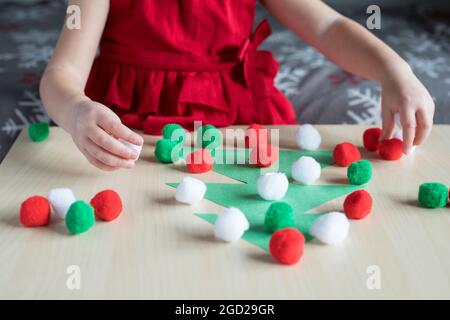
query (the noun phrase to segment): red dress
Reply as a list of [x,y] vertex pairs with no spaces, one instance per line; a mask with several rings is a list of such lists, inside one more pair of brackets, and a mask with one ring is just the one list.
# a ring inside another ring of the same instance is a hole
[[289,101],[273,84],[279,66],[270,52],[256,49],[271,32],[268,22],[264,21],[252,32],[256,0],[110,0],[110,11],[100,45],[100,54],[95,60],[86,87],[86,94],[92,99],[108,106],[120,116],[123,123],[130,127],[143,130],[149,134],[160,134],[163,126],[169,123],[178,123],[191,131],[194,120],[221,127],[236,124],[258,123],[263,124],[295,124],[295,113]]

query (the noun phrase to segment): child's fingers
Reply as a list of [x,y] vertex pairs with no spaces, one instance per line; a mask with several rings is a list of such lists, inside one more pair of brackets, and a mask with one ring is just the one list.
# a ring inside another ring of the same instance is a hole
[[89,154],[85,148],[81,148],[80,150],[86,158],[87,159],[89,163],[98,168],[105,171],[113,171],[117,170],[117,168],[111,167],[104,164],[93,157]]
[[119,141],[115,138],[108,134],[100,128],[96,128],[89,134],[89,138],[95,143],[99,146],[113,154],[121,157],[125,159],[135,160],[139,156],[136,151],[132,150]]
[[381,140],[383,140],[390,139],[393,133],[395,126],[394,116],[391,112],[391,111],[386,108],[382,108],[382,133],[380,139]]
[[108,132],[115,136],[117,138],[121,138],[130,142],[136,145],[141,146],[143,143],[143,138],[121,123],[120,120],[111,119],[111,117],[101,117],[98,121],[98,125]]
[[429,116],[423,109],[419,109],[416,113],[416,123],[417,121],[416,135],[413,144],[415,145],[419,145],[425,141],[429,135],[431,131],[432,125],[432,120]]
[[126,160],[118,157],[112,154],[100,147],[91,140],[88,140],[84,146],[87,152],[94,158],[104,164],[111,167],[118,168],[134,168],[134,161],[130,160]]
[[416,128],[416,124],[415,111],[411,109],[403,108],[400,113],[400,117],[403,131],[403,151],[405,154],[409,154],[413,145],[414,140],[415,138]]

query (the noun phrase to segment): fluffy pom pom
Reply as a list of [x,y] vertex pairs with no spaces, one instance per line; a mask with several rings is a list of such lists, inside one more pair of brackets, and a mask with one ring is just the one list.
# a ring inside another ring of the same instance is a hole
[[403,144],[401,140],[395,138],[386,140],[380,142],[379,150],[379,154],[382,159],[391,161],[400,159],[402,157],[403,153],[402,148],[402,144]]
[[336,145],[333,151],[333,158],[337,165],[344,167],[350,166],[349,165],[353,162],[358,161],[361,159],[361,155],[357,147],[351,143],[347,142],[345,142]]
[[445,206],[447,202],[448,192],[446,186],[440,183],[434,182],[432,183],[424,183],[420,185],[419,189],[418,200],[423,207],[428,208],[440,208]]
[[199,149],[189,154],[186,160],[186,166],[188,171],[192,173],[204,173],[212,170],[214,165],[214,160],[213,158],[207,149]]
[[296,141],[298,145],[301,149],[308,150],[317,150],[319,147],[322,141],[321,136],[317,129],[316,129],[310,124],[303,124],[297,129],[296,134]]
[[293,208],[287,203],[283,202],[275,202],[271,204],[266,212],[264,222],[266,229],[272,232],[282,229],[290,227],[295,227],[295,216]]
[[245,147],[248,148],[254,148],[260,145],[265,145],[269,144],[269,133],[267,129],[263,126],[258,124],[252,124],[246,129],[245,138]]
[[325,214],[316,219],[310,229],[310,234],[316,238],[320,241],[326,244],[331,245],[338,243],[342,241],[347,237],[349,230],[350,225],[346,215],[340,212],[332,212]]
[[250,154],[250,163],[255,165],[259,167],[269,167],[278,161],[279,153],[279,149],[271,145],[267,145],[261,144],[254,148],[253,148]]
[[292,164],[291,172],[293,179],[299,182],[303,183],[307,185],[311,184],[315,182],[320,178],[321,172],[321,167],[319,163],[313,158],[308,156],[302,156]]
[[302,233],[300,233],[297,229],[291,228],[288,228],[279,230],[272,234],[269,244],[269,250],[271,255],[278,263],[287,265],[291,265],[295,264],[300,260],[302,256],[304,251],[304,247],[305,239]]
[[227,242],[233,242],[239,240],[243,235],[249,228],[249,223],[246,217],[242,212],[242,211],[236,208],[230,207],[218,216],[215,222],[214,227],[214,234],[216,238],[223,240]]
[[380,143],[379,140],[382,133],[382,129],[380,128],[370,128],[366,130],[365,129],[363,136],[363,144],[366,149],[367,150],[373,152],[377,151]]
[[178,160],[179,156],[178,143],[174,141],[172,141],[168,139],[161,139],[157,141],[154,153],[156,158],[161,162],[164,163],[172,163]]
[[123,208],[122,201],[119,195],[116,191],[112,190],[103,190],[95,195],[91,200],[90,203],[94,209],[95,216],[100,219],[106,221],[111,221],[117,218],[121,213]]
[[372,167],[370,162],[366,160],[359,160],[361,161],[354,162],[348,167],[347,172],[347,176],[350,183],[356,185],[361,185],[366,183],[370,181],[372,177]]
[[286,174],[282,173],[266,173],[258,178],[257,183],[257,189],[258,193],[263,199],[271,201],[274,200],[280,200],[284,197],[288,190],[289,182],[286,176]]
[[184,177],[180,184],[177,186],[176,191],[175,197],[177,201],[183,203],[187,204],[192,205],[199,203],[203,199],[207,189],[205,184],[203,181],[190,177]]
[[33,123],[28,126],[28,134],[30,139],[34,142],[41,142],[45,140],[49,137],[49,124],[47,123]]
[[177,124],[168,124],[163,127],[162,132],[163,138],[180,143],[184,142],[186,135],[186,130],[181,126]]
[[144,145],[136,145],[128,141],[121,138],[117,139],[124,145],[128,148],[136,152],[137,154],[136,160],[138,159],[141,153],[143,146]]
[[50,220],[50,216],[51,210],[49,201],[45,197],[39,196],[32,196],[24,201],[21,205],[20,210],[20,220],[21,224],[27,227],[38,227],[48,225]]
[[82,200],[78,200],[71,205],[67,213],[65,222],[68,229],[72,234],[78,234],[83,233],[87,231],[94,225],[95,221],[94,210],[92,206]]
[[72,190],[68,188],[60,188],[56,189],[49,190],[48,199],[55,212],[60,218],[65,219],[67,212],[69,208],[76,200],[75,196]]
[[371,195],[367,191],[363,190],[357,190],[348,195],[345,199],[343,207],[345,213],[349,219],[353,219],[358,220],[363,219],[371,212],[373,201]]
[[222,133],[215,126],[211,125],[206,125],[201,127],[198,131],[198,145],[202,148],[206,148],[213,149],[218,146],[222,144]]

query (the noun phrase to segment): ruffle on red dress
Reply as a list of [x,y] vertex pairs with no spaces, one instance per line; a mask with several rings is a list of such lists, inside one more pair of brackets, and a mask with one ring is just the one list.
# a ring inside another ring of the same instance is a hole
[[95,59],[86,88],[86,94],[92,99],[106,105],[119,115],[124,124],[134,129],[143,129],[144,133],[160,135],[164,124],[177,123],[189,130],[193,130],[194,120],[221,127],[237,124],[259,123],[264,124],[295,124],[295,113],[289,101],[273,84],[279,66],[270,52],[256,49],[271,32],[267,21],[263,21],[249,37],[245,39],[236,54],[207,55],[149,50],[133,50],[115,43],[101,43],[99,56]]

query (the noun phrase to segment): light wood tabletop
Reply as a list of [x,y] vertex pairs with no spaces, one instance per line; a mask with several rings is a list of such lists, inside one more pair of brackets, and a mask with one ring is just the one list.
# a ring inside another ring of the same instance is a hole
[[[435,126],[429,140],[411,155],[394,162],[382,161],[376,155],[363,152],[363,157],[370,160],[376,173],[366,189],[372,194],[374,201],[373,213],[362,221],[352,221],[349,237],[337,246],[325,246],[313,241],[306,244],[303,259],[295,267],[275,264],[267,252],[243,240],[230,244],[214,240],[212,225],[193,214],[200,212],[218,213],[224,208],[206,200],[193,207],[176,203],[174,199],[175,190],[165,183],[179,181],[188,174],[181,168],[158,163],[153,156],[154,137],[147,137],[143,152],[134,169],[109,173],[100,171],[89,165],[74,145],[69,135],[57,128],[52,128],[49,140],[41,143],[31,143],[25,131],[21,134],[0,166],[0,299],[89,299],[104,298],[123,299],[313,299],[450,298],[450,207],[430,210],[419,207],[417,203],[418,186],[423,182],[438,181],[450,186],[450,126]],[[118,219],[110,223],[99,222],[87,233],[75,236],[69,234],[63,221],[52,216],[50,226],[32,229],[21,226],[19,219],[20,203],[31,195],[46,195],[51,188],[70,187],[79,199],[88,201],[98,191],[111,188],[118,191],[124,203],[124,211]],[[317,126],[323,141],[321,148],[331,150],[336,143],[349,141],[361,146],[362,126]],[[345,183],[346,168],[330,166],[323,169],[319,184],[334,184]],[[295,148],[295,126],[281,128],[281,148]],[[342,210],[343,196],[311,210],[317,212]],[[197,177],[208,182],[237,182],[214,171]],[[80,289],[67,286],[74,275],[80,275]]]

